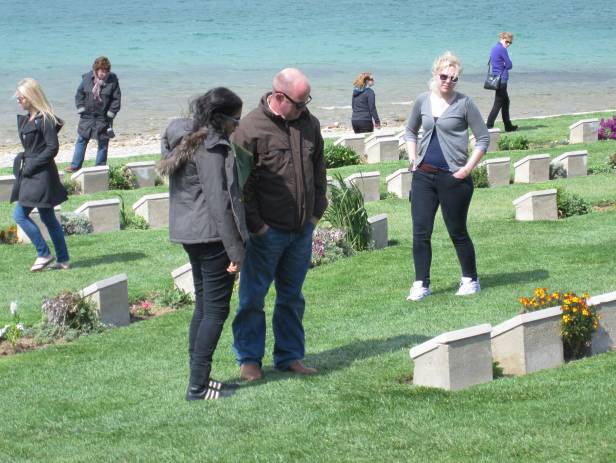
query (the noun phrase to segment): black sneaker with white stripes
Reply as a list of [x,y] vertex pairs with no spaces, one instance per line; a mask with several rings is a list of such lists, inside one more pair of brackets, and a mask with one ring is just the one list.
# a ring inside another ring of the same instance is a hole
[[195,386],[189,386],[186,395],[186,401],[205,400],[212,400],[229,397],[235,393],[236,389],[216,389],[211,387]]

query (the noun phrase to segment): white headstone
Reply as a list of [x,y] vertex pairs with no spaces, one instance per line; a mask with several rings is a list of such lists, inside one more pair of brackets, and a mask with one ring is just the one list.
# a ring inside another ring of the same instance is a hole
[[516,220],[525,221],[554,220],[558,220],[557,201],[557,189],[549,189],[547,190],[535,191],[527,193],[513,201],[516,213]]
[[105,324],[117,326],[124,326],[130,324],[130,315],[128,301],[127,274],[120,274],[110,278],[96,282],[81,291],[82,297],[89,299],[96,305],[101,321]]
[[489,186],[494,187],[506,185],[509,185],[510,179],[510,157],[502,157],[500,158],[486,159],[482,164],[486,166]]
[[569,144],[584,143],[589,143],[598,141],[599,121],[598,119],[584,119],[576,122],[569,127],[570,132],[569,137]]
[[141,197],[138,201],[133,204],[132,208],[135,214],[144,218],[151,228],[158,228],[167,227],[169,224],[169,192],[164,193],[145,195]]
[[156,165],[155,161],[144,161],[140,162],[134,162],[126,164],[126,168],[130,170],[135,177],[136,188],[151,187],[155,186],[156,174]]
[[513,181],[516,183],[535,183],[544,182],[549,180],[549,169],[550,157],[547,153],[527,156],[514,163],[515,176]]
[[387,247],[388,243],[388,219],[387,214],[381,214],[368,218],[368,221],[370,229],[370,239],[374,244],[374,249],[381,249]]
[[79,192],[82,194],[88,194],[108,190],[109,174],[109,166],[105,165],[106,166],[85,167],[73,174],[71,178],[79,184]]
[[10,201],[10,197],[15,180],[15,177],[12,175],[7,175],[3,176],[0,176],[0,201]]
[[194,282],[192,274],[192,268],[190,263],[188,263],[172,271],[171,274],[174,281],[174,286],[179,289],[194,296],[195,292],[194,287]]
[[84,214],[89,218],[93,228],[93,233],[99,233],[120,230],[120,199],[106,199],[108,200],[89,201],[83,204],[74,212]]
[[558,156],[552,161],[555,165],[559,165],[564,169],[567,178],[583,176],[587,176],[587,160],[588,152],[585,150],[581,151],[565,152]]
[[387,188],[388,192],[392,193],[401,198],[407,199],[411,188],[412,180],[412,172],[407,168],[397,170],[388,176],[386,178]]
[[364,155],[365,147],[365,136],[362,134],[350,134],[341,137],[334,142],[334,145],[341,146],[346,146],[350,148],[354,151],[360,156]]
[[344,182],[348,185],[356,185],[362,193],[365,202],[376,201],[380,201],[380,173],[377,171],[373,172],[362,172],[353,174],[346,178]]

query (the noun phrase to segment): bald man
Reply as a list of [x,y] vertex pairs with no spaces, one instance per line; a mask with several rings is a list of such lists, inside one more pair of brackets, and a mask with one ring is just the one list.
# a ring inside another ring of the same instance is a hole
[[262,360],[264,355],[266,326],[264,308],[264,299],[273,281],[275,283],[276,297],[272,319],[274,338],[273,362],[276,369],[301,374],[313,374],[318,371],[303,364],[305,345],[303,318],[305,306],[302,288],[310,263],[313,230],[327,208],[326,189],[326,172],[319,120],[308,112],[307,105],[312,100],[310,82],[299,69],[288,68],[279,72],[273,79],[272,90],[262,97],[259,106],[242,119],[232,140],[254,154],[254,164],[244,190],[247,222],[251,235],[246,245],[246,255],[241,271],[238,308],[233,324],[234,348],[242,379],[251,381],[263,379]]

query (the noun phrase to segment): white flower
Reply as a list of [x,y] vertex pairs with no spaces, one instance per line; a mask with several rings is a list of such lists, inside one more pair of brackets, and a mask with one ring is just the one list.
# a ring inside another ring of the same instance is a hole
[[0,328],[0,339],[2,339],[4,335],[8,330],[10,326],[8,325],[6,325],[2,328]]
[[12,301],[10,304],[10,312],[12,316],[15,316],[17,312],[18,308],[18,304],[17,301]]

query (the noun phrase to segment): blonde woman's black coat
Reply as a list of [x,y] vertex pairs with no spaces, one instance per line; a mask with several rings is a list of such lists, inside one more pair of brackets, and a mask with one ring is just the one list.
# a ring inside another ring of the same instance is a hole
[[18,201],[24,207],[53,207],[65,201],[68,197],[67,192],[60,180],[57,168],[54,159],[59,150],[58,133],[62,126],[62,120],[57,124],[41,115],[30,121],[28,115],[17,115],[17,122],[19,135],[24,151],[15,158],[13,169],[16,178],[10,198],[11,202]]

